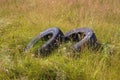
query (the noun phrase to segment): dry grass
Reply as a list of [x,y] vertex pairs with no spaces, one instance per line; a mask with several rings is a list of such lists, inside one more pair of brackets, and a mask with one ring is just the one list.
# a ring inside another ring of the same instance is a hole
[[[0,79],[3,80],[17,79],[28,80],[34,80],[32,79],[39,80],[43,80],[41,79],[48,80],[54,79],[61,80],[120,80],[120,45],[120,4],[119,6],[120,0],[60,0],[24,0],[0,0]],[[58,26],[65,34],[65,32],[78,27],[82,27],[86,26],[93,29],[97,37],[99,42],[104,43],[104,51],[100,52],[96,52],[88,50],[84,50],[80,53],[82,54],[77,54],[75,57],[71,57],[70,53],[72,53],[70,51],[65,49],[65,46],[70,44],[63,44],[60,48],[53,52],[50,56],[43,58],[36,58],[32,56],[32,53],[25,54],[23,51],[24,48],[27,44],[35,35],[44,30],[54,26]],[[111,51],[111,55],[110,56],[109,51]]]

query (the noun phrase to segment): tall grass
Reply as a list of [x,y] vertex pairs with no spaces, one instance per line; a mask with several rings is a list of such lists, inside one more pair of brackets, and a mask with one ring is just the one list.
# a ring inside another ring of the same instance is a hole
[[[120,80],[120,25],[120,4],[119,6],[120,0],[59,0],[4,0],[0,0],[0,80],[11,80],[15,79],[26,80]],[[48,28],[55,26],[56,26],[60,28],[64,33],[72,29],[80,27],[80,28],[86,26],[93,29],[97,37],[98,41],[104,44],[104,49],[105,50],[96,52],[89,50],[85,49],[84,48],[82,52],[74,54],[70,51],[69,47],[71,43],[66,43],[62,44],[59,48],[49,55],[49,56],[42,58],[41,57],[37,58],[33,56],[33,52],[25,53],[24,54],[24,49],[25,47],[32,38],[40,32]]]

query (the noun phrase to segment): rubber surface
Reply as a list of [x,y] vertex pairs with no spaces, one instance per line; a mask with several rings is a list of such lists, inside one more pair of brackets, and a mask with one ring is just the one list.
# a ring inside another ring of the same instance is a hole
[[[36,50],[38,51],[34,52],[38,55],[43,55],[43,56],[48,54],[49,53],[54,49],[60,45],[62,43],[63,37],[64,36],[62,32],[59,28],[53,27],[55,28],[50,28],[42,32],[32,39],[27,46],[25,50],[26,51],[27,51],[31,48],[32,48],[34,44],[38,41],[43,38],[46,40],[49,40],[42,46],[40,46],[42,47]],[[51,38],[48,37],[50,34]]]
[[[80,51],[82,46],[87,43],[87,45],[92,46],[90,47],[95,47],[96,45],[96,41],[97,41],[96,37],[94,33],[91,29],[87,28],[78,28],[73,30],[72,30],[68,32],[64,35],[64,40],[67,41],[72,39],[73,41],[77,41],[77,43],[72,46],[73,51],[76,51],[74,52],[79,51]],[[83,34],[83,38],[81,39],[79,38],[82,38],[78,36],[78,33],[81,37]]]

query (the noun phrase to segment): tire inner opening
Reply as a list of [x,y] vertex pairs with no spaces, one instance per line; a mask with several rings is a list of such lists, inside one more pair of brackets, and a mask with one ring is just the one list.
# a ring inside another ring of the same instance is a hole
[[32,49],[33,53],[36,49],[38,49],[48,41],[53,35],[52,33],[50,34],[48,34],[43,37],[37,41],[34,45]]
[[70,41],[73,41],[77,42],[81,40],[85,37],[85,34],[80,32],[79,33],[75,33],[69,36]]

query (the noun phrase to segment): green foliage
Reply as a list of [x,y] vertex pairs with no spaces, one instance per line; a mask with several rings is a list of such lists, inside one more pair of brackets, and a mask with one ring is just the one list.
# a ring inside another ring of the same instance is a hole
[[[55,0],[50,1],[48,0],[25,0],[27,1],[21,0],[0,0],[0,80],[120,80],[120,44],[120,19],[119,21],[120,15],[120,9],[119,0],[90,0],[85,0],[87,1],[81,0],[63,0],[59,1]],[[103,50],[95,51],[85,48],[80,52],[76,53],[73,53],[70,47],[72,45],[76,43],[70,43],[70,42],[62,44],[59,48],[53,51],[49,56],[45,57],[37,57],[33,56],[34,52],[33,51],[45,43],[46,42],[42,41],[37,42],[32,51],[27,52],[29,53],[25,53],[24,50],[25,47],[34,36],[38,34],[42,31],[53,26],[58,26],[65,34],[65,32],[75,28],[86,26],[93,29],[96,35],[99,42],[104,44],[102,46]]]

